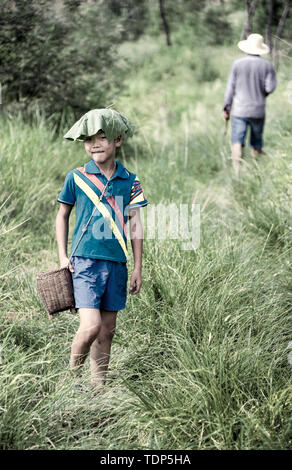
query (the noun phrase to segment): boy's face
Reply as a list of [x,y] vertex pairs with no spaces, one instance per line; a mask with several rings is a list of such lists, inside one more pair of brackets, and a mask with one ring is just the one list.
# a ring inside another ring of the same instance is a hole
[[94,135],[85,139],[84,143],[85,149],[88,155],[97,163],[104,163],[110,160],[114,160],[115,156],[115,149],[121,146],[122,140],[121,136],[117,138],[112,142],[109,143],[106,136],[104,132],[100,130]]

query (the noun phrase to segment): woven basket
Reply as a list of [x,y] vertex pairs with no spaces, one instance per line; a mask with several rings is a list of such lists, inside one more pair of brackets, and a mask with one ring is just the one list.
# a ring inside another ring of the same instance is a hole
[[36,276],[38,294],[46,310],[50,314],[52,314],[71,309],[71,312],[76,312],[72,278],[72,275],[68,267],[39,273]]

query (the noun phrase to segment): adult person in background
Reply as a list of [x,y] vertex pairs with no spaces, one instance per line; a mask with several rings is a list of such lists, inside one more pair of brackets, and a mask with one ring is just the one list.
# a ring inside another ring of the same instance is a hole
[[262,136],[264,127],[265,115],[265,105],[266,97],[276,89],[276,77],[274,69],[271,63],[259,56],[269,53],[269,47],[263,41],[263,37],[259,34],[252,34],[248,36],[247,40],[239,41],[238,46],[248,56],[235,60],[232,64],[228,79],[224,97],[224,105],[223,116],[225,120],[229,120],[232,105],[232,160],[234,171],[238,175],[242,153],[248,126],[250,126],[250,144],[254,156],[262,152],[263,142]]

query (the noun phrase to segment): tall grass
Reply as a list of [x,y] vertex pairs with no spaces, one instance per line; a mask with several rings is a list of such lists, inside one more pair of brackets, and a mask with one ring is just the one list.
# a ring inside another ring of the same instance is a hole
[[[290,64],[282,64],[277,92],[269,98],[265,134],[266,154],[254,161],[247,150],[241,179],[234,178],[231,168],[229,143],[230,133],[224,139],[224,127],[220,115],[226,76],[236,51],[226,48],[193,51],[184,44],[167,50],[163,43],[149,44],[154,56],[138,54],[145,46],[142,39],[137,45],[122,45],[121,59],[130,72],[124,94],[116,98],[116,106],[138,123],[139,133],[121,149],[120,160],[132,171],[138,174],[150,203],[191,203],[194,199],[201,204],[201,243],[196,251],[184,251],[177,240],[144,240],[143,288],[140,295],[128,298],[127,308],[119,313],[112,351],[106,392],[98,397],[88,388],[89,376],[87,363],[80,388],[69,372],[68,361],[71,341],[78,326],[78,316],[66,312],[50,323],[36,293],[35,276],[37,272],[58,266],[54,221],[58,207],[56,200],[67,172],[88,159],[81,145],[64,142],[53,133],[41,116],[32,127],[24,124],[21,118],[1,118],[0,234],[1,238],[0,274],[1,357],[0,394],[0,440],[2,449],[286,449],[291,448],[291,423],[289,410],[291,365],[288,361],[292,291],[291,258],[291,107],[285,97]],[[200,52],[214,75],[210,82],[200,82]],[[72,237],[75,214],[69,228]]]

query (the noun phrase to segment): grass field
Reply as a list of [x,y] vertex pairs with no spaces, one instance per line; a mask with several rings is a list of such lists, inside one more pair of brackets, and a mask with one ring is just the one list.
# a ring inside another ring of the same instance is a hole
[[[279,72],[277,90],[268,99],[264,139],[266,154],[254,161],[247,148],[244,165],[239,180],[233,177],[230,158],[230,127],[225,137],[221,112],[225,83],[231,62],[241,54],[234,48],[195,49],[192,45],[178,45],[168,48],[160,41],[145,38],[134,44],[122,44],[120,52],[120,66],[129,72],[123,93],[112,97],[116,107],[139,125],[137,135],[123,147],[119,157],[129,170],[138,174],[150,204],[191,203],[195,200],[201,205],[201,228],[199,249],[185,252],[178,240],[148,240],[144,240],[143,287],[140,295],[128,298],[127,308],[119,313],[112,350],[107,390],[100,398],[85,389],[89,381],[88,363],[85,368],[83,388],[79,389],[70,374],[68,364],[71,342],[78,325],[78,316],[65,311],[50,323],[38,298],[35,283],[35,273],[59,267],[55,235],[55,219],[58,208],[57,198],[67,171],[88,161],[82,145],[62,141],[62,136],[56,138],[40,115],[31,127],[19,117],[2,116],[0,130],[1,167],[0,192],[0,225],[1,245],[0,268],[1,359],[0,370],[0,447],[6,449],[291,449],[291,365],[288,360],[291,329],[292,273],[291,242],[292,151],[291,130],[291,60],[283,58]],[[70,223],[70,242],[74,227],[75,213]]]

